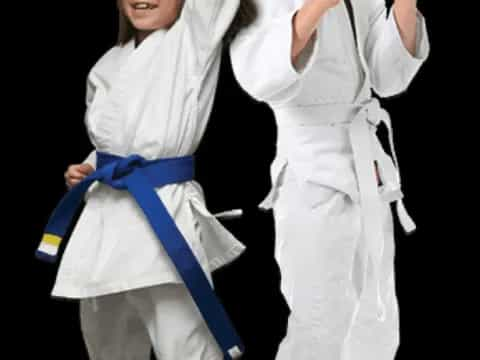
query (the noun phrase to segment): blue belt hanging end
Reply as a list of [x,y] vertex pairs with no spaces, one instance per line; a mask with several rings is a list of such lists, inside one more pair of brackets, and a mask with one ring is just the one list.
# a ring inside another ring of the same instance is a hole
[[46,262],[54,263],[57,261],[57,257],[59,246],[62,240],[62,237],[57,235],[48,233],[44,233],[40,244],[38,248],[35,253],[36,258]]
[[244,351],[244,346],[230,321],[226,312],[212,288],[208,279],[187,242],[155,190],[154,188],[169,184],[193,180],[194,174],[194,156],[187,156],[167,159],[147,160],[136,154],[124,157],[97,151],[97,170],[92,173],[68,191],[54,210],[45,229],[43,238],[35,254],[38,259],[50,262],[56,262],[59,246],[76,211],[90,185],[95,181],[99,181],[120,190],[126,190],[131,194],[143,211],[153,230],[177,269],[211,332],[227,360],[240,358]]
[[37,259],[51,263],[56,263],[58,256],[58,252],[60,245],[77,210],[83,199],[85,193],[93,182],[99,178],[99,174],[91,174],[91,175],[75,186],[71,188],[65,196],[61,200],[50,217],[48,222],[45,228],[43,236],[39,245],[35,253]]

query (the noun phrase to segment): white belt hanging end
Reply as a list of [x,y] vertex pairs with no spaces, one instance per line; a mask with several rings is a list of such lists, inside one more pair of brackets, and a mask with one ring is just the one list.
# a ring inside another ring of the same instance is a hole
[[232,209],[234,210],[222,211],[224,212],[215,213],[214,216],[221,219],[230,219],[242,217],[243,213],[242,209]]
[[411,234],[416,230],[416,226],[414,222],[408,213],[406,209],[402,199],[399,199],[396,203],[396,208],[398,217],[401,224],[406,234]]

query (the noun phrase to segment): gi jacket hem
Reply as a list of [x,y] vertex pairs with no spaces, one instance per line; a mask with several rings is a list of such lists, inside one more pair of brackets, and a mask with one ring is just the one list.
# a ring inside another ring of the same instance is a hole
[[[333,191],[338,191],[342,192],[354,202],[359,203],[359,195],[357,189],[343,189],[338,185],[330,185],[327,181],[313,180],[312,176],[305,175],[301,176],[301,170],[295,168],[286,156],[281,155],[277,155],[270,166],[271,187],[265,198],[257,206],[262,210],[267,211],[274,208],[280,187],[284,183],[287,171],[293,171],[293,176],[299,180],[299,186],[302,196],[308,205],[313,208],[327,201],[330,196],[333,195]],[[403,198],[404,194],[397,185],[385,181],[386,179],[380,174],[383,184],[378,187],[378,191],[383,202],[394,202]],[[317,187],[312,192],[312,186]]]
[[[187,231],[190,235],[187,240],[213,288],[212,272],[232,262],[243,253],[246,247],[239,241],[217,220],[216,216],[209,212],[204,202],[202,189],[195,180],[184,184],[184,196],[185,206],[181,206],[183,210],[184,223],[188,223],[187,228],[180,228],[181,231]],[[75,273],[74,269],[82,269],[83,265],[77,265],[84,261],[77,257],[73,266],[60,272],[51,293],[51,297],[62,298],[83,298],[102,295],[144,287],[158,285],[166,283],[182,283],[182,280],[172,266],[168,271],[144,271],[130,277],[121,278],[101,279],[96,280],[96,275],[99,271],[103,272],[104,263],[98,268],[91,271],[87,277]],[[102,201],[111,196],[110,189],[105,187],[102,183],[94,182],[88,192],[87,201]],[[96,211],[100,208],[98,204],[91,204],[87,211]],[[70,240],[81,242],[87,240],[77,233],[76,237]],[[162,188],[157,188],[156,192],[160,196]],[[91,212],[81,215],[96,216]]]
[[[294,179],[297,183],[300,193],[299,193],[303,200],[310,208],[314,208],[328,201],[336,192],[340,192],[347,196],[354,202],[358,202],[358,195],[355,191],[347,189],[342,189],[339,185],[330,184],[326,181],[322,181],[314,180],[312,174],[301,169],[302,165],[297,162],[290,160],[284,156],[277,155],[271,165],[271,179],[272,185],[267,195],[258,206],[261,209],[266,211],[275,207],[279,191],[287,179]],[[293,173],[286,174],[289,170]]]
[[191,192],[187,194],[191,209],[196,223],[195,225],[200,227],[200,241],[205,251],[207,257],[210,270],[212,272],[230,263],[243,253],[246,248],[236,237],[221,224],[217,217],[208,210],[202,197],[203,192],[197,182],[193,181],[194,186],[198,192]]

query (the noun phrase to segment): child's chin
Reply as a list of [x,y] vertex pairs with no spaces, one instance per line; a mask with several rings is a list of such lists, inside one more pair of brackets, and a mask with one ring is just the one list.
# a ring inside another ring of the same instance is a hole
[[164,27],[162,24],[158,24],[158,22],[156,23],[147,19],[135,19],[132,23],[136,30],[143,31],[154,31]]

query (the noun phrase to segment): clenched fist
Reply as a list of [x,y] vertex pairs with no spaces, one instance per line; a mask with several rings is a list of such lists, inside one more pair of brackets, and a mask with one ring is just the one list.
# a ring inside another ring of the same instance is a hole
[[66,184],[69,189],[81,181],[87,176],[95,170],[91,165],[86,163],[81,164],[73,164],[68,166],[67,170],[64,174]]

